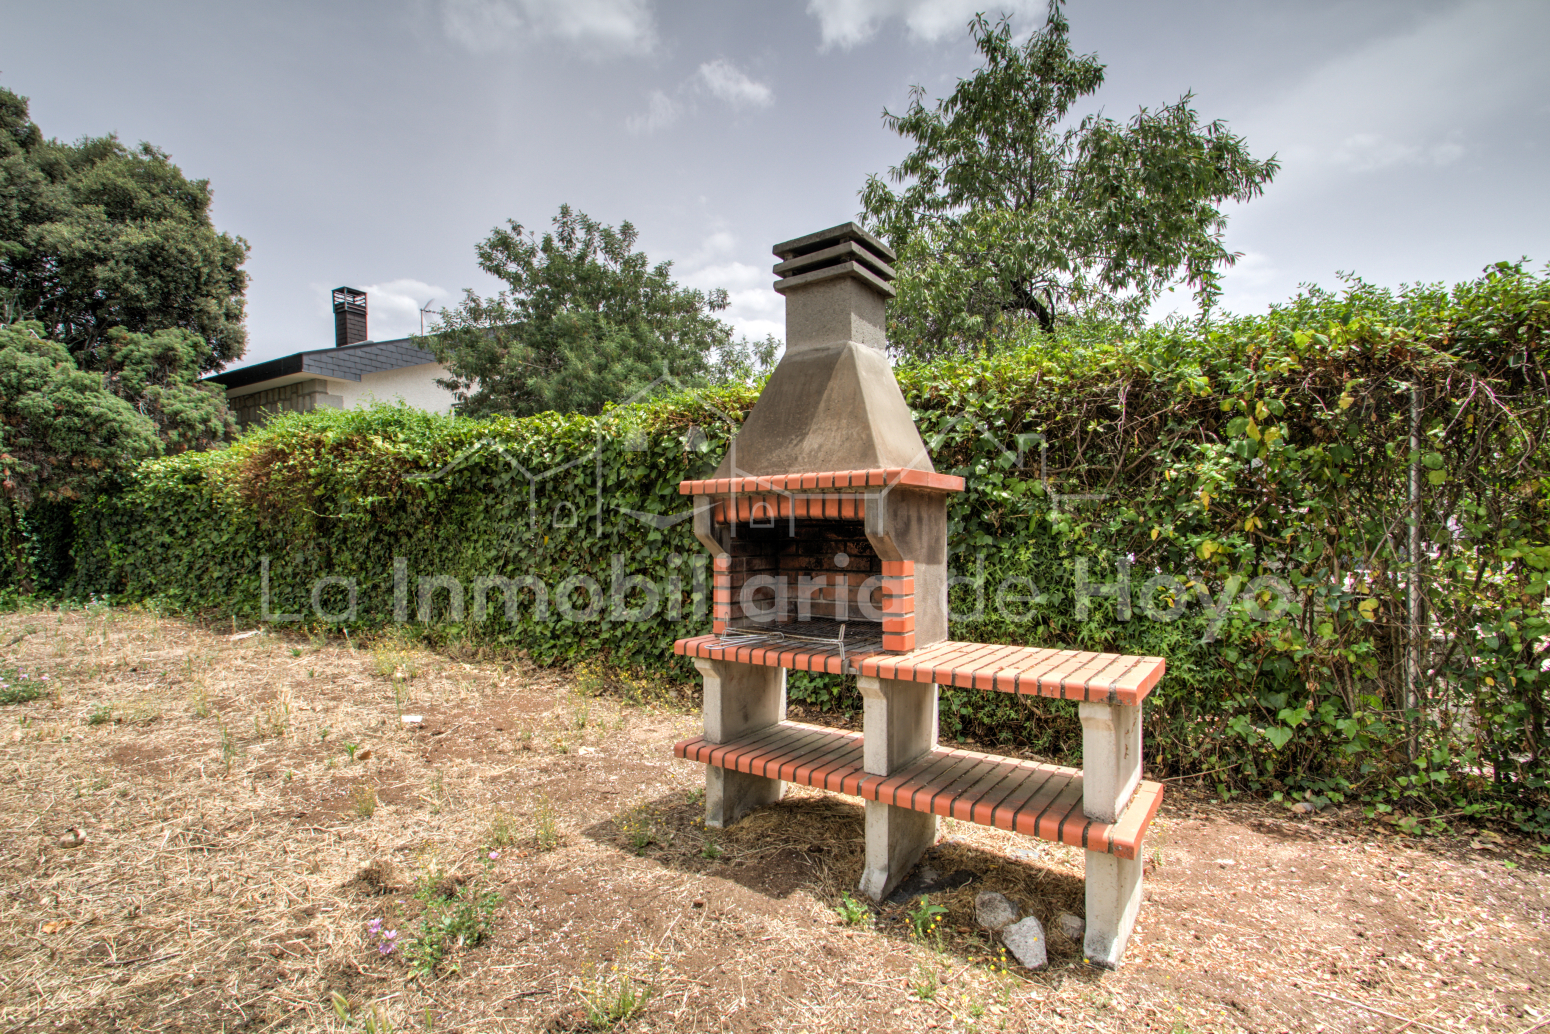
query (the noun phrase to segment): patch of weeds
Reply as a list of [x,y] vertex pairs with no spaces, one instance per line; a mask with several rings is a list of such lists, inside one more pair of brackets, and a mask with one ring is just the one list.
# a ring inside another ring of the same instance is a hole
[[910,988],[921,1001],[933,1001],[939,989],[938,975],[934,967],[922,962],[917,961],[914,975],[910,981]]
[[591,718],[591,700],[586,696],[578,692],[572,696],[572,713],[574,726],[577,731],[585,730],[589,725]]
[[646,848],[657,841],[656,835],[652,821],[643,809],[635,809],[620,819],[618,825],[625,842],[636,855],[643,854]]
[[34,678],[28,673],[23,673],[14,668],[0,668],[0,705],[25,703],[36,699],[43,695],[49,677],[45,675]]
[[351,742],[340,744],[348,755],[349,761],[353,763],[356,754],[361,744]]
[[438,768],[433,773],[430,783],[430,795],[426,798],[432,814],[439,814],[442,810],[447,797],[444,780],[444,773]]
[[222,761],[226,775],[230,775],[232,763],[239,753],[238,744],[236,738],[224,724],[220,729],[220,744]]
[[514,816],[503,810],[497,810],[492,817],[486,837],[486,845],[493,848],[502,848],[510,845],[516,841],[519,835],[517,822]]
[[378,804],[376,788],[365,784],[359,784],[352,790],[351,799],[352,807],[358,817],[368,819],[373,816]]
[[337,992],[331,992],[331,1004],[338,1020],[349,1028],[362,1030],[367,1034],[392,1034],[393,1028],[390,1021],[380,1005],[374,1005],[368,1010],[360,1010],[346,998]]
[[714,860],[721,858],[725,852],[715,841],[707,839],[704,844],[700,853],[705,859]]
[[628,972],[620,972],[616,963],[606,968],[600,963],[594,969],[591,980],[582,985],[579,992],[586,1023],[595,1030],[608,1030],[623,1024],[643,1008],[651,996],[651,989],[635,981]]
[[253,718],[255,736],[260,739],[273,738],[280,739],[284,737],[289,728],[289,706],[282,700],[278,700]]
[[297,647],[291,647],[289,650],[290,654],[293,658],[301,656],[303,652],[301,648]]
[[154,704],[148,701],[142,700],[135,703],[124,712],[122,720],[128,724],[140,726],[150,725],[161,717],[161,710]]
[[944,906],[930,904],[929,895],[922,895],[916,905],[906,914],[911,928],[911,935],[918,940],[935,939],[939,929],[940,917],[948,912]]
[[573,686],[574,694],[583,697],[599,695],[608,688],[608,680],[601,665],[587,662],[582,662],[576,666],[573,672]]
[[1003,944],[995,942],[989,956],[983,960],[991,977],[1003,983],[1001,987],[1003,1003],[1009,993],[1009,981],[1013,979],[1008,974],[1008,955],[1007,950]]
[[550,800],[545,796],[540,796],[535,809],[535,828],[534,839],[537,847],[541,852],[556,849],[562,843],[562,836],[559,830],[557,815]]
[[189,706],[191,714],[198,718],[209,718],[211,711],[207,690],[200,688],[193,692],[189,698]]
[[406,681],[415,677],[419,671],[418,661],[413,653],[393,645],[380,645],[372,648],[372,663],[374,672],[379,676],[391,678],[397,681]]
[[843,893],[839,904],[834,907],[836,912],[847,925],[854,926],[864,925],[870,922],[873,914],[866,904],[853,898],[848,891]]
[[111,705],[104,703],[98,703],[87,716],[87,724],[93,726],[110,723],[114,717]]
[[423,976],[432,976],[446,965],[450,956],[460,949],[477,945],[485,939],[493,928],[495,914],[501,896],[478,882],[461,885],[451,878],[437,878],[433,869],[421,882],[421,888],[415,895],[425,905],[415,932],[404,946],[403,956],[413,970]]

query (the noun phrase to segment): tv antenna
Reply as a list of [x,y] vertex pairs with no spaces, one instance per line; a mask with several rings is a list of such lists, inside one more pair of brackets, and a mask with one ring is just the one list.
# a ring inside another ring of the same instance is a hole
[[425,318],[427,313],[433,304],[435,300],[434,298],[427,301],[424,305],[419,308],[420,318],[420,333],[423,337],[425,333]]

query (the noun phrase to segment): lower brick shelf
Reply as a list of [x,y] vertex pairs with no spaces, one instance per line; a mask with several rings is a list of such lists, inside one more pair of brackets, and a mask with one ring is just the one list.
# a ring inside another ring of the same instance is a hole
[[1002,828],[1054,842],[1134,860],[1161,801],[1162,785],[1144,780],[1117,822],[1110,824],[1086,818],[1082,809],[1083,776],[1080,770],[940,746],[899,773],[886,777],[867,774],[863,768],[863,740],[860,734],[791,722],[782,723],[727,743],[711,744],[699,736],[674,745],[678,757],[752,775],[778,779],[974,823]]

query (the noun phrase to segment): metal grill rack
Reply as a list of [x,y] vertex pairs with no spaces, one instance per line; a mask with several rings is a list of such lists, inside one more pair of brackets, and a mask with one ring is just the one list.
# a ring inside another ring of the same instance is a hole
[[881,652],[883,644],[881,622],[858,620],[837,621],[824,619],[802,622],[756,625],[728,626],[720,635],[722,642],[745,646],[785,643],[800,643],[837,649],[842,663],[848,652]]

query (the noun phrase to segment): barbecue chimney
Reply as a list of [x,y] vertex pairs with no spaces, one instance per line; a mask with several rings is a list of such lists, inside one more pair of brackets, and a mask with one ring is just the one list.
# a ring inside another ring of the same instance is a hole
[[902,652],[947,639],[946,494],[963,488],[962,478],[937,474],[888,361],[885,305],[894,292],[893,252],[880,240],[852,222],[776,245],[775,289],[787,299],[787,351],[711,479],[683,483],[680,491],[695,497],[695,533],[716,558],[715,632],[729,642],[806,644],[804,648],[838,652],[836,672],[851,671],[850,658],[879,651]]

